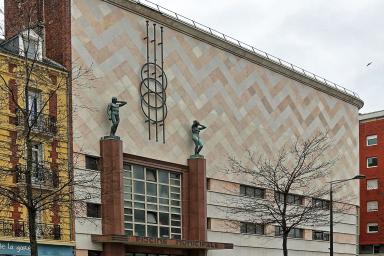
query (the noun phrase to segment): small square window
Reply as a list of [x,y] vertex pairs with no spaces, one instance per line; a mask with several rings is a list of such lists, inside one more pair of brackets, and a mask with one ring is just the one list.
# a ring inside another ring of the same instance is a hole
[[98,162],[99,158],[94,156],[86,155],[85,158],[85,168],[87,169],[94,170],[98,170]]
[[367,190],[371,190],[378,189],[378,180],[376,179],[369,179],[371,180],[367,180]]
[[367,204],[367,212],[379,211],[378,210],[378,201],[368,201]]
[[369,146],[377,145],[377,135],[369,135],[371,136],[367,136],[366,139],[366,145]]
[[87,208],[87,217],[100,218],[101,218],[101,205],[99,204],[92,203],[88,203],[86,204]]
[[368,223],[367,226],[367,233],[376,233],[380,230],[379,229],[378,223]]
[[368,168],[373,167],[377,167],[378,165],[378,161],[377,157],[370,157],[368,158],[367,159],[367,166]]

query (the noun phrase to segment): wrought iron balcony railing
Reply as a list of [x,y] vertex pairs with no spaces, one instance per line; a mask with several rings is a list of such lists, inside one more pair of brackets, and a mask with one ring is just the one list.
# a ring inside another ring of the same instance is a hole
[[[28,237],[29,233],[28,222],[0,219],[0,236],[23,237]],[[40,223],[36,223],[36,234],[38,239],[61,240],[62,237],[60,225]]]
[[[41,113],[39,115],[31,113],[30,114],[28,118],[29,126],[29,127],[33,132],[46,134],[48,135],[52,135],[56,133],[57,131],[57,125],[56,118],[53,116]],[[25,116],[22,111],[17,111],[16,114],[17,119],[16,124],[16,125],[20,127],[24,127],[25,123]]]
[[[56,170],[48,166],[49,163],[46,164],[42,163],[32,163],[30,173],[31,171],[31,181],[33,186],[45,187],[50,188],[57,188],[59,184],[59,178],[58,174]],[[21,183],[25,184],[26,182],[27,166],[23,165],[18,165],[16,168],[16,183]]]

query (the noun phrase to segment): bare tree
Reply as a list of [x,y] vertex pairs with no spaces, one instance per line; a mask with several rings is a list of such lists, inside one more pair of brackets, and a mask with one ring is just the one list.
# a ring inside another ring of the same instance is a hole
[[72,156],[69,151],[71,140],[69,130],[71,116],[70,109],[70,87],[74,81],[80,79],[91,78],[91,71],[78,67],[75,71],[67,70],[56,62],[44,58],[44,32],[42,24],[36,21],[37,6],[29,3],[33,1],[20,1],[19,5],[20,13],[20,28],[15,28],[21,34],[2,43],[3,52],[12,57],[0,56],[0,102],[2,109],[10,109],[10,142],[2,140],[0,146],[2,152],[9,152],[9,161],[0,161],[0,197],[2,204],[2,211],[9,211],[11,207],[16,207],[17,211],[19,206],[27,212],[26,224],[16,221],[6,223],[8,235],[17,237],[25,236],[29,237],[32,256],[38,256],[37,239],[63,239],[63,235],[59,225],[47,225],[46,221],[51,214],[61,216],[62,220],[67,220],[66,224],[70,226],[74,201],[88,199],[96,196],[94,189],[84,190],[75,198],[73,192],[73,186],[80,184],[86,188],[100,187],[97,181],[97,175],[73,175],[76,162],[72,161]]
[[264,188],[266,192],[264,198],[249,197],[245,196],[237,198],[228,202],[228,213],[235,215],[239,215],[248,222],[266,225],[276,225],[276,235],[280,235],[282,239],[283,256],[288,256],[288,251],[287,244],[289,235],[297,228],[301,226],[318,225],[326,225],[329,220],[329,202],[320,198],[328,198],[329,186],[327,182],[329,179],[330,169],[335,165],[335,159],[330,159],[326,153],[330,146],[327,133],[320,133],[315,136],[306,140],[298,140],[291,145],[282,149],[273,158],[257,157],[250,151],[247,164],[233,157],[229,157],[229,165],[226,172],[249,177],[249,184],[256,187]]

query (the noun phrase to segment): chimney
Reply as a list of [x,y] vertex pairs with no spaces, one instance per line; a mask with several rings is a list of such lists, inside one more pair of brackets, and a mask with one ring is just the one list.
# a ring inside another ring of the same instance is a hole
[[46,57],[63,65],[69,70],[71,70],[71,23],[70,0],[4,0],[5,16],[5,39],[8,39],[29,28],[34,28],[37,33],[44,39],[45,56]]

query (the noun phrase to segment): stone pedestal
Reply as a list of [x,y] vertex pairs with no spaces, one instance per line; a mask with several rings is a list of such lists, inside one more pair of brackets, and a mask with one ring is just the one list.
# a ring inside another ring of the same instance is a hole
[[189,173],[188,177],[189,193],[189,224],[188,239],[193,240],[207,241],[207,203],[206,180],[206,160],[202,157],[199,158],[194,158],[188,159]]
[[[123,152],[122,141],[116,138],[105,138],[100,141],[101,163],[101,183],[102,219],[102,231],[104,235],[124,235],[124,215],[123,192]],[[124,256],[125,254],[124,246],[117,244],[104,244],[103,256]]]

